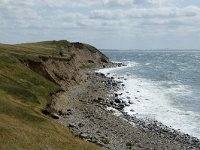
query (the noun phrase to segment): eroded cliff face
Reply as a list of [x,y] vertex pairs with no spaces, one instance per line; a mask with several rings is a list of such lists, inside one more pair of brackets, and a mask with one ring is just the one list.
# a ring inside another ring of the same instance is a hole
[[86,76],[81,72],[79,68],[76,64],[74,58],[70,60],[61,59],[47,58],[43,58],[45,57],[41,58],[39,62],[37,62],[30,60],[26,61],[25,63],[30,69],[43,76],[47,79],[55,83],[60,86],[61,86],[62,89],[67,89],[67,87],[77,84],[79,84],[85,80]]
[[94,47],[86,44],[78,43],[72,43],[74,51],[75,51],[76,57],[78,59],[76,59],[78,63],[94,63],[96,65],[100,65],[109,63],[109,58],[107,57],[102,53]]
[[43,76],[47,79],[55,83],[60,86],[63,90],[65,90],[70,86],[80,84],[86,80],[87,76],[87,75],[81,70],[85,68],[96,67],[104,66],[110,62],[108,58],[98,50],[92,46],[80,43],[71,43],[71,45],[69,46],[61,46],[62,52],[67,52],[71,55],[67,58],[46,56],[39,56],[39,60],[36,60],[38,61],[26,59],[28,60],[23,60],[23,63],[27,65],[30,69],[39,74]]

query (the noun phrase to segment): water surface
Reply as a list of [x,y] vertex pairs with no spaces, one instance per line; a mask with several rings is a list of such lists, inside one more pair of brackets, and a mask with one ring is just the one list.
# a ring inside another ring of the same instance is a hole
[[166,125],[170,126],[175,129],[179,129],[183,132],[200,138],[200,51],[154,51],[118,50],[101,50],[113,61],[122,62],[128,65],[125,67],[110,69],[100,70],[105,73],[109,73],[117,79],[119,77],[123,77],[127,80],[123,80],[125,87],[124,91],[119,91],[124,93],[122,98],[127,101],[131,100],[132,104],[124,110],[131,115],[133,114],[141,118],[148,118],[157,120],[161,122]]

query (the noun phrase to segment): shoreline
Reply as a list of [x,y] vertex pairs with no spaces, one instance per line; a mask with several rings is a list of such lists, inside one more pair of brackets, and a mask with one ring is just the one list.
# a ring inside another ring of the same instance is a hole
[[[58,122],[65,126],[70,128],[73,133],[83,139],[112,150],[133,149],[181,149],[200,149],[200,144],[199,140],[187,134],[181,133],[162,124],[157,121],[153,121],[149,123],[143,120],[139,119],[135,116],[130,116],[122,110],[127,104],[121,101],[116,92],[124,86],[122,82],[114,80],[114,77],[108,77],[102,73],[98,73],[93,70],[87,71],[88,76],[87,81],[80,85],[70,88],[67,92],[62,92],[57,95],[58,99],[54,101],[55,105],[60,107]],[[63,103],[59,103],[61,98],[62,98]],[[116,111],[113,111],[113,107]],[[119,113],[116,115],[117,111]]]
[[[159,128],[165,132],[169,132],[172,136],[176,136],[173,134],[177,134],[182,138],[187,140],[185,142],[190,139],[189,143],[192,145],[196,143],[198,143],[198,147],[199,146],[200,140],[199,138],[188,133],[182,132],[179,128],[178,130],[159,121],[155,119],[147,118],[149,117],[142,118],[138,117],[137,114],[138,113],[132,114],[128,114],[128,112],[124,110],[119,110],[123,117],[132,122],[136,123],[140,122],[140,125],[144,128],[152,129]],[[132,103],[133,104],[135,103],[129,99],[131,98],[126,94],[129,93],[125,88],[121,88],[120,92],[114,93],[118,95],[117,98],[120,99],[121,103],[124,104],[125,107],[129,107]],[[101,71],[97,71],[100,73],[104,73],[106,76],[107,77],[111,78],[116,81],[119,82],[125,87],[127,85],[123,82],[126,81],[127,79],[128,78],[121,76],[117,76],[114,74],[112,75],[106,71],[106,73]],[[138,92],[140,92],[140,90],[134,89],[135,90]],[[191,144],[193,140],[193,142],[195,143]],[[184,140],[180,139],[181,140],[184,142]],[[134,113],[134,110],[130,110],[133,111]],[[136,98],[135,100],[137,100]]]

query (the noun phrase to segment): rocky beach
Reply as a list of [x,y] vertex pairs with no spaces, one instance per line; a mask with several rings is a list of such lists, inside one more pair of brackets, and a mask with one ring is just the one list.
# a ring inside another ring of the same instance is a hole
[[[86,81],[80,85],[72,86],[66,91],[59,92],[54,95],[54,100],[50,107],[58,112],[56,119],[61,124],[69,128],[74,134],[82,139],[86,140],[111,150],[116,150],[135,149],[140,150],[155,149],[160,150],[164,149],[169,150],[184,150],[191,149],[196,150],[200,149],[200,142],[198,139],[187,134],[184,134],[180,132],[170,128],[156,121],[150,121],[138,119],[136,116],[130,116],[126,114],[123,109],[131,104],[127,103],[120,99],[121,94],[118,94],[117,91],[122,90],[124,86],[123,81],[116,81],[114,77],[107,77],[107,75],[100,73],[94,71],[96,70],[83,70],[87,77]],[[117,65],[112,64],[108,67],[112,67]]]
[[[2,104],[4,113],[10,117],[2,117],[5,119],[15,119],[10,116],[15,116],[19,121],[19,125],[14,125],[7,121],[2,122],[3,131],[2,136],[5,142],[1,142],[2,146],[7,147],[3,149],[13,149],[13,145],[18,145],[19,148],[26,149],[44,149],[47,147],[57,147],[53,149],[81,149],[91,150],[95,149],[124,150],[128,149],[141,150],[200,150],[200,141],[196,138],[173,129],[155,120],[143,120],[134,115],[128,115],[124,110],[135,102],[131,97],[126,97],[128,101],[124,101],[123,98],[128,91],[124,90],[126,87],[125,81],[129,81],[124,76],[113,76],[109,73],[103,74],[98,70],[104,68],[127,67],[120,63],[112,63],[107,56],[93,46],[77,42],[59,41],[47,41],[43,42],[17,45],[1,45],[1,50],[5,53],[1,56],[3,73],[1,83],[1,91],[10,91],[10,95],[15,98],[9,101],[7,99],[8,93],[3,93],[4,98]],[[29,128],[24,128],[24,124],[29,125],[34,132],[30,136],[28,142],[37,143],[31,145],[24,141],[25,137],[20,135],[28,135]],[[38,146],[38,135],[35,133],[36,129],[41,136],[40,144]],[[140,92],[138,88],[132,88],[133,92]],[[14,105],[19,103],[18,98],[20,101],[20,107],[18,108]],[[15,95],[17,90],[20,95]],[[44,130],[39,129],[45,126]],[[11,104],[6,104],[9,102],[14,102]],[[12,128],[16,128],[15,133]],[[25,75],[24,76],[24,72],[29,72]],[[19,110],[22,110],[19,116]],[[135,101],[139,101],[136,97]],[[10,127],[9,131],[6,127]],[[7,76],[11,77],[8,80]]]

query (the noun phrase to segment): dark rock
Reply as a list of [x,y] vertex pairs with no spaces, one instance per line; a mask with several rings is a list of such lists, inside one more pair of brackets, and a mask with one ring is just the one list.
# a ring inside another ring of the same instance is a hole
[[133,104],[134,103],[129,100],[128,102],[129,104]]
[[43,111],[42,109],[42,113],[45,115],[49,115],[47,116],[51,115],[51,113],[48,109],[44,109]]
[[88,63],[94,63],[94,61],[92,60],[88,60]]
[[121,103],[120,99],[115,99],[116,104],[117,103]]
[[104,99],[100,97],[98,97],[99,102],[100,101],[103,101]]
[[117,86],[117,83],[114,82],[113,84],[112,82],[112,86]]
[[83,123],[79,123],[78,125],[79,127],[83,127],[85,125]]
[[121,110],[125,107],[124,104],[119,104],[116,108],[116,109]]
[[70,111],[65,114],[67,115],[72,115],[72,112]]
[[77,126],[73,124],[69,124],[68,126],[69,128],[73,128]]

